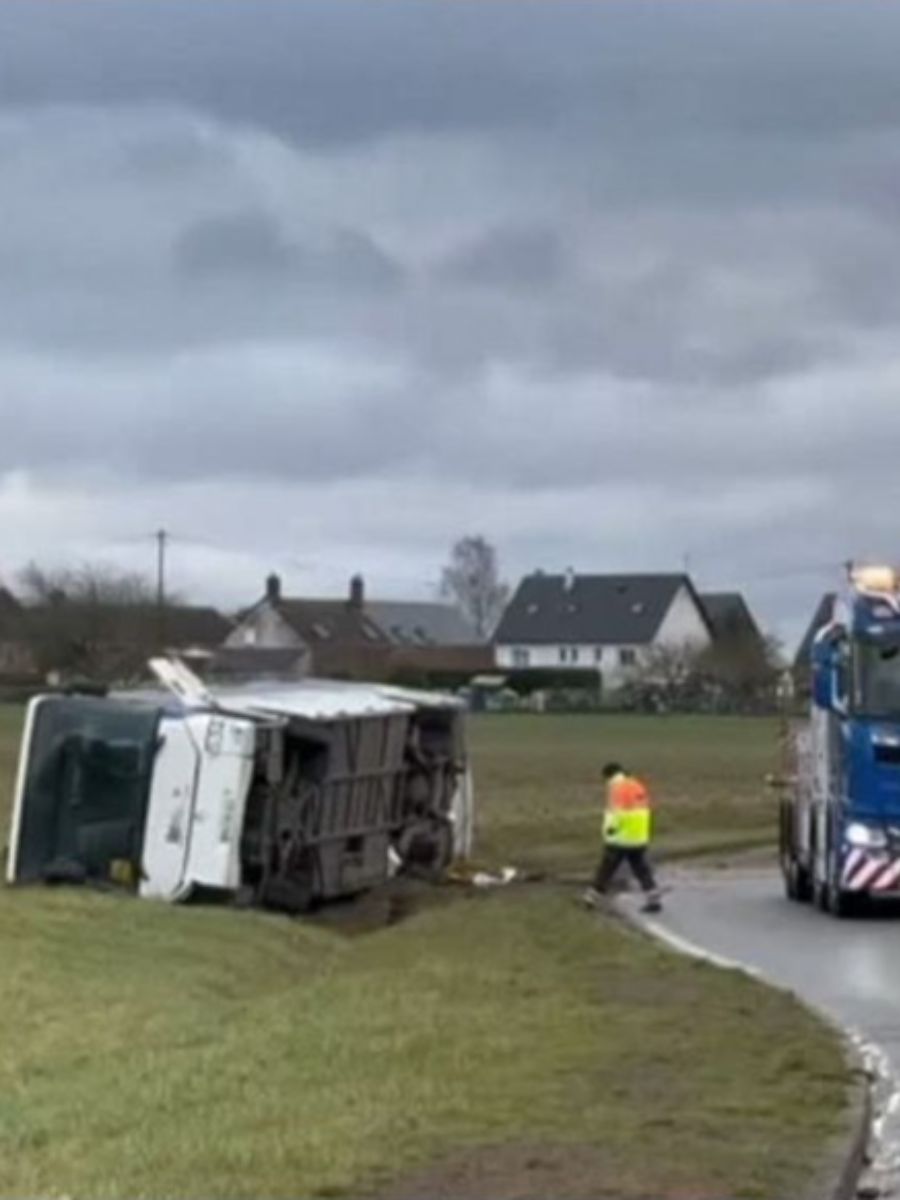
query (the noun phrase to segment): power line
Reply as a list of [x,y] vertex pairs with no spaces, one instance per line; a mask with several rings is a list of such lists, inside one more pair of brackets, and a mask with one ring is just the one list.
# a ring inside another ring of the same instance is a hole
[[165,529],[160,529],[154,534],[157,544],[157,613],[159,650],[165,649],[166,636],[166,554],[169,535]]

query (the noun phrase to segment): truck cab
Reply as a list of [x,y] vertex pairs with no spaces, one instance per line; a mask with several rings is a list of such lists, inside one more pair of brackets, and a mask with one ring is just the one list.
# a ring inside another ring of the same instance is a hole
[[836,600],[831,620],[818,634],[812,647],[810,715],[808,721],[794,729],[791,740],[792,766],[790,791],[782,803],[780,835],[782,864],[789,898],[799,900],[814,899],[822,908],[843,916],[864,900],[900,896],[900,574],[891,568],[851,568],[845,592]]

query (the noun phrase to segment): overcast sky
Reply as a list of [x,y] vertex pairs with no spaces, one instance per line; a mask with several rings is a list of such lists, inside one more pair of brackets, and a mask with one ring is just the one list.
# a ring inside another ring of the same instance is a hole
[[701,587],[743,588],[764,622],[791,640],[847,556],[900,556],[900,4],[747,0],[641,3],[342,0],[105,0],[2,0],[0,33],[0,573],[11,583],[26,559],[59,562],[93,558],[151,567],[153,529],[172,530],[172,584],[196,598],[230,605],[252,600],[272,567],[295,594],[339,592],[357,569],[382,596],[427,596],[454,537],[479,530],[496,542],[509,577],[531,570],[680,570],[686,555]]

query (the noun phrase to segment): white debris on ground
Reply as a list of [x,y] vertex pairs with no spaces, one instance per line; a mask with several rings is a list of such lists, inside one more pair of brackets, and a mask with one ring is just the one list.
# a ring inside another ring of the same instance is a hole
[[521,878],[521,873],[516,867],[506,866],[498,870],[488,870],[479,868],[467,863],[457,862],[449,868],[446,878],[451,882],[482,888],[492,888],[505,886]]

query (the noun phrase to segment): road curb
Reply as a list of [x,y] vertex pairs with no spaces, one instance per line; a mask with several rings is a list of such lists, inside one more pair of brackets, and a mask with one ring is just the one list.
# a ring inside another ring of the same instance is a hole
[[851,1084],[847,1110],[844,1115],[844,1128],[835,1138],[825,1157],[820,1177],[810,1190],[809,1200],[853,1200],[859,1194],[862,1177],[869,1160],[868,1154],[872,1136],[873,1118],[872,1079],[859,1050],[849,1039],[845,1031],[841,1030],[848,1064],[851,1071]]
[[[833,1139],[825,1153],[819,1177],[813,1182],[804,1200],[854,1200],[859,1195],[864,1171],[869,1162],[869,1152],[873,1137],[874,1108],[873,1099],[873,1071],[866,1062],[863,1050],[847,1030],[791,992],[791,996],[839,1034],[851,1076],[847,1107],[843,1117],[843,1129]],[[706,951],[701,947],[668,931],[658,922],[648,919],[620,898],[610,900],[609,912],[644,936],[649,937],[674,952],[725,970],[735,971],[776,990],[781,990],[756,970],[736,961]],[[880,1193],[876,1190],[870,1193],[874,1197]]]

